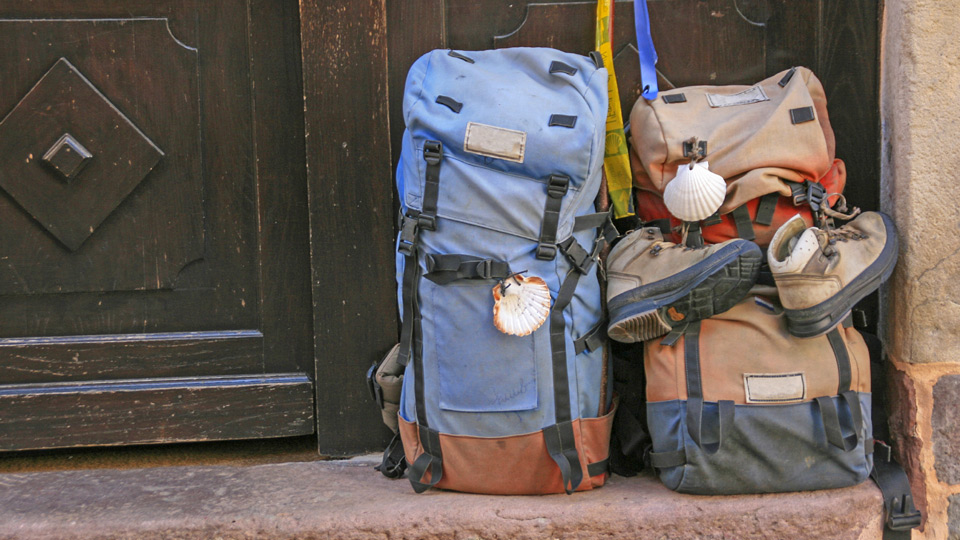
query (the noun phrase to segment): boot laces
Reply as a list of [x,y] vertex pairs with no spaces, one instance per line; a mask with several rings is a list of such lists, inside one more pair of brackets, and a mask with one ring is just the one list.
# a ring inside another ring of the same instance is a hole
[[835,246],[837,242],[846,242],[850,240],[858,241],[868,236],[850,229],[845,225],[838,228],[834,227],[833,222],[834,218],[842,220],[850,220],[860,214],[861,210],[857,206],[848,211],[846,198],[841,193],[830,193],[823,198],[825,202],[834,196],[839,197],[834,209],[828,204],[822,204],[817,220],[821,222],[821,229],[826,233],[827,243],[821,245],[821,251],[823,255],[829,257],[837,253]]

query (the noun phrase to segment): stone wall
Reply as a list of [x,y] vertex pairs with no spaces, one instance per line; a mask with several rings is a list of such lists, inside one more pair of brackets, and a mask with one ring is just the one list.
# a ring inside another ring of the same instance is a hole
[[957,27],[960,17],[960,0],[886,0],[882,34],[881,73],[882,164],[881,207],[898,223],[901,259],[883,297],[883,336],[892,365],[890,381],[894,402],[890,412],[895,446],[909,470],[919,506],[925,511],[926,522],[922,533],[914,533],[914,538],[960,539],[960,339],[960,143],[960,38]]

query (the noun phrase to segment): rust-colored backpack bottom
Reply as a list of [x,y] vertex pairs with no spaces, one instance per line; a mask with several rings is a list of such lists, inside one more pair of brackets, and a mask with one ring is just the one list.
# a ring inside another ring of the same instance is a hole
[[[549,455],[542,431],[507,437],[480,437],[440,434],[443,474],[435,488],[482,494],[505,495],[553,494],[565,492],[559,468]],[[576,490],[583,491],[601,487],[608,477],[606,466],[613,419],[616,407],[615,403],[610,411],[602,417],[573,420],[575,438],[584,478]],[[412,464],[423,453],[416,424],[399,417],[399,425],[407,461]]]

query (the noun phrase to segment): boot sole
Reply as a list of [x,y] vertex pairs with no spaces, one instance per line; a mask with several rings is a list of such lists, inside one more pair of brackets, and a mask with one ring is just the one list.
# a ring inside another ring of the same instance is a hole
[[880,287],[891,275],[898,258],[898,241],[893,223],[887,215],[881,213],[888,240],[877,259],[863,272],[832,297],[812,307],[796,310],[784,309],[788,332],[795,337],[806,338],[815,337],[825,334],[846,318],[855,304]]
[[744,241],[730,244],[696,266],[663,280],[627,291],[610,300],[608,306],[611,322],[608,327],[608,335],[611,339],[626,343],[640,342],[656,338],[669,332],[675,327],[699,320],[705,319],[726,311],[742,300],[756,281],[763,258],[760,248],[752,242]]

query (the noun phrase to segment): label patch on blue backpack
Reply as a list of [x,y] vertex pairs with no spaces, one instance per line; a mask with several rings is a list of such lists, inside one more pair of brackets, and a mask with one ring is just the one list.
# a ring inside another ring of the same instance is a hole
[[470,121],[467,125],[464,141],[464,151],[471,153],[505,160],[518,163],[523,163],[524,159],[526,136],[525,132],[477,123]]

